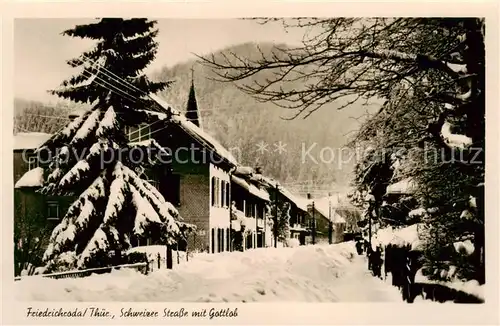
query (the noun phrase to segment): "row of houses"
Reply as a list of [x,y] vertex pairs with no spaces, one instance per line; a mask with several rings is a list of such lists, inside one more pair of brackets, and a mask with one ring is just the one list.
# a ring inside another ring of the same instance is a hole
[[[169,114],[143,110],[148,120],[132,128],[127,128],[126,133],[131,144],[146,144],[152,140],[176,153],[175,158],[156,168],[145,171],[143,176],[162,193],[166,200],[174,204],[186,222],[197,225],[197,231],[188,238],[187,245],[190,250],[203,251],[214,253],[234,250],[232,232],[244,229],[243,249],[275,246],[273,233],[268,212],[270,207],[279,203],[287,202],[290,207],[291,236],[299,240],[301,244],[306,244],[306,239],[313,229],[319,235],[325,233],[325,224],[333,230],[335,242],[341,242],[345,221],[338,213],[331,213],[330,208],[320,203],[315,205],[314,214],[309,200],[294,195],[277,181],[264,175],[260,169],[240,165],[229,151],[201,128],[197,112],[196,101],[188,101],[193,107],[188,107],[188,114],[183,115],[159,98],[154,97],[157,104],[168,110]],[[49,139],[52,135],[41,133],[17,133],[14,142],[15,222],[37,219],[52,229],[58,224],[75,197],[47,196],[35,192],[43,183],[43,168],[39,166],[33,151]],[[153,239],[134,239],[132,245],[137,246],[155,244]],[[189,148],[197,150],[184,152],[176,149]],[[194,96],[193,85],[189,96]],[[72,114],[69,118],[74,119],[78,114]]]

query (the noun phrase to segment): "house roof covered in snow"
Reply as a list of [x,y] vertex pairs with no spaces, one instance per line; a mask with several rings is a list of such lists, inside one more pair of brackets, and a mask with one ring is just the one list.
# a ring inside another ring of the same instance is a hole
[[16,181],[15,188],[21,188],[38,187],[42,186],[42,185],[44,181],[44,175],[43,177],[44,172],[43,168],[39,167],[27,171],[17,182]]
[[[333,195],[312,200],[312,199],[308,200],[308,206],[310,209],[314,200],[314,205],[315,211],[319,212],[323,216],[328,219],[330,215],[333,223],[346,223],[346,220],[338,212],[339,209],[357,210],[348,200],[345,194],[338,193]],[[331,208],[331,214],[329,212]]]
[[22,132],[14,135],[14,150],[18,150],[35,149],[47,141],[52,135],[47,133],[37,132]]
[[[164,109],[172,111],[172,121],[176,122],[186,133],[198,141],[204,146],[214,152],[227,162],[234,166],[238,166],[238,162],[234,157],[222,144],[209,134],[190,121],[177,110],[156,95],[150,94],[151,98]],[[160,119],[167,119],[167,113],[162,113],[147,111],[148,113],[156,115]]]
[[257,197],[266,201],[270,201],[270,197],[268,191],[260,188],[247,181],[244,179],[234,175],[230,176],[234,182],[242,187],[246,190],[251,194]]
[[260,182],[265,184],[267,188],[278,188],[279,193],[285,197],[299,209],[305,212],[307,212],[307,199],[295,195],[291,193],[288,189],[281,185],[278,181],[266,176],[260,175]]

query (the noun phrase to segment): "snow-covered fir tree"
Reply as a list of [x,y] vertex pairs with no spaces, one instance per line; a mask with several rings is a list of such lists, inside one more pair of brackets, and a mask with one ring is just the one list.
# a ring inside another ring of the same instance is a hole
[[[61,88],[53,93],[75,101],[92,103],[91,109],[70,123],[52,137],[37,151],[41,160],[50,162],[46,167],[46,182],[40,191],[46,194],[69,195],[77,197],[57,227],[53,230],[48,247],[43,258],[49,271],[59,268],[68,269],[107,266],[121,263],[121,252],[131,247],[131,237],[153,238],[161,243],[172,244],[184,239],[193,226],[183,223],[176,208],[164,199],[161,193],[140,175],[143,170],[158,163],[158,155],[165,155],[160,145],[153,140],[147,143],[129,144],[124,132],[125,127],[148,121],[146,115],[140,111],[145,105],[140,93],[153,93],[165,88],[166,83],[152,83],[139,73],[154,59],[157,45],[152,38],[158,32],[152,29],[155,23],[144,19],[101,19],[97,24],[77,26],[64,34],[91,38],[99,41],[94,49],[68,63],[82,63],[83,73],[64,82]],[[133,149],[141,150],[146,159],[139,160],[132,153]],[[136,88],[141,92],[130,92]]]
[[[63,88],[49,91],[53,94],[76,102],[87,103],[92,103],[100,97],[106,96],[110,88],[119,97],[131,100],[142,97],[145,91],[155,93],[164,90],[171,82],[153,82],[141,73],[156,56],[158,44],[154,39],[158,32],[155,28],[156,21],[139,18],[133,19],[109,18],[103,18],[92,24],[78,25],[71,29],[64,31],[63,35],[95,40],[96,44],[94,48],[67,62],[70,66],[81,68],[81,73],[66,80],[62,83]],[[105,58],[104,67],[108,72],[101,75],[90,84],[97,69],[95,63]]]
[[291,207],[288,202],[284,202],[278,209],[278,214],[277,223],[273,223],[273,229],[276,235],[279,242],[285,243],[290,237],[290,211]]

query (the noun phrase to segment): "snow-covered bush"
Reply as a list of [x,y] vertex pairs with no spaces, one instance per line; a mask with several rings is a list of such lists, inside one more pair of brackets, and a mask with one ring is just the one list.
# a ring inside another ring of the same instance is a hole
[[290,238],[288,239],[287,239],[285,243],[286,247],[294,248],[300,246],[300,241],[298,239],[294,238]]
[[273,230],[274,234],[277,234],[278,241],[285,243],[290,237],[290,211],[291,207],[288,202],[284,202],[281,207],[278,207],[278,216],[277,223],[273,225]]
[[124,257],[124,262],[128,264],[140,263],[141,262],[146,262],[149,260],[147,254],[144,252],[137,252],[133,251],[131,252],[127,252]]
[[77,269],[77,258],[75,252],[65,252],[53,259],[48,261],[45,268],[43,269],[43,273],[46,274],[51,273],[62,272]]

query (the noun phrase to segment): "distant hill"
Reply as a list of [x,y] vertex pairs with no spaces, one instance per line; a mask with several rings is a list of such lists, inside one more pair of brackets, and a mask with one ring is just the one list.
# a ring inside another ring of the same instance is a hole
[[[367,108],[361,105],[354,105],[342,110],[337,109],[339,104],[326,105],[306,119],[284,120],[280,117],[291,117],[294,113],[270,103],[261,103],[244,93],[231,83],[216,82],[210,79],[214,74],[210,69],[197,63],[193,60],[170,67],[165,67],[153,77],[159,80],[174,80],[173,86],[160,95],[177,108],[183,111],[186,107],[189,88],[191,84],[191,68],[195,69],[194,80],[198,104],[202,119],[202,127],[213,135],[229,148],[239,148],[241,153],[239,159],[244,164],[262,167],[264,172],[287,183],[304,183],[308,180],[323,183],[327,186],[334,184],[346,185],[350,178],[348,174],[352,171],[354,161],[339,165],[342,147],[347,141],[352,132],[358,128],[361,120],[356,119],[366,114]],[[260,54],[256,44],[247,43],[222,50],[242,56],[254,57]],[[286,143],[286,152],[277,155],[273,144]],[[271,53],[273,44],[257,44],[263,53]],[[260,141],[270,145],[267,152],[255,152]],[[302,160],[302,154],[306,152],[313,145],[312,153],[319,165],[307,156]],[[344,161],[349,154],[344,150]],[[319,159],[323,153],[323,162]],[[336,156],[332,161],[332,153]],[[219,56],[221,51],[214,55]]]
[[27,132],[32,131],[39,132],[54,133],[65,125],[68,121],[67,116],[72,107],[77,107],[69,103],[60,102],[56,104],[47,104],[42,102],[23,99],[19,98],[15,98],[13,107],[14,113],[14,133],[21,132]]
[[[367,110],[361,105],[354,105],[342,110],[337,110],[338,104],[327,105],[306,119],[284,120],[280,117],[290,117],[293,113],[269,103],[261,103],[241,91],[234,84],[217,82],[209,78],[214,76],[212,71],[193,60],[170,67],[165,67],[153,75],[153,79],[162,80],[173,80],[174,84],[160,95],[176,108],[182,111],[186,108],[188,94],[191,83],[191,68],[195,68],[194,79],[197,99],[202,121],[202,127],[229,148],[242,164],[261,167],[265,174],[275,177],[304,195],[306,191],[319,194],[318,183],[322,184],[328,189],[346,185],[355,160],[341,164],[339,156],[344,145],[353,131],[357,129],[361,120],[356,119],[366,114]],[[14,131],[29,131],[54,132],[65,125],[68,111],[80,105],[63,102],[53,105],[16,98],[14,102],[15,122]],[[260,54],[256,44],[246,43],[224,49],[238,55],[253,57]],[[274,44],[258,44],[262,53],[271,53]],[[268,144],[265,151],[258,151],[258,143]],[[303,187],[309,180],[317,184],[312,188]],[[276,150],[281,141],[284,151],[280,154]],[[302,154],[312,147],[310,151],[313,158]],[[347,151],[344,151],[344,161],[348,156]],[[218,56],[221,52],[213,54]]]

